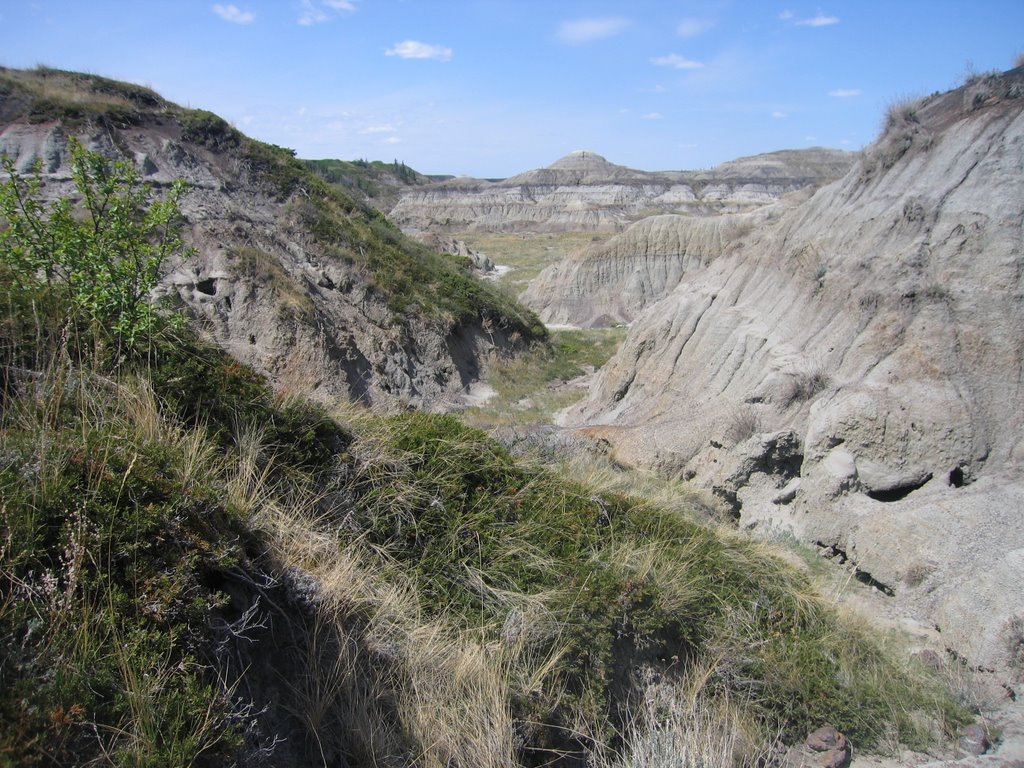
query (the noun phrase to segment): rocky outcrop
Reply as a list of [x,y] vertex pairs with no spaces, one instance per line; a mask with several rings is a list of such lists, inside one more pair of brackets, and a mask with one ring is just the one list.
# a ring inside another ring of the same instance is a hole
[[574,152],[549,166],[499,181],[460,178],[406,190],[388,217],[407,232],[468,230],[534,232],[585,231],[617,231],[642,218],[659,213],[709,214],[752,210],[795,190],[840,177],[855,160],[855,153],[820,148],[772,153],[733,161],[707,171],[644,172],[617,165],[590,151]]
[[[388,406],[449,407],[477,377],[483,355],[495,348],[508,348],[538,333],[536,321],[472,277],[468,266],[408,240],[377,213],[323,184],[284,150],[252,142],[212,114],[178,108],[145,89],[89,76],[48,70],[32,73],[0,70],[0,151],[12,157],[18,170],[25,173],[39,161],[48,193],[65,194],[71,190],[67,142],[74,135],[89,149],[133,162],[147,181],[158,188],[182,177],[192,186],[181,204],[186,241],[195,251],[169,268],[157,292],[180,306],[211,337],[234,356],[270,376],[277,385],[327,398],[348,397]],[[45,77],[53,99],[39,100],[36,79]]]
[[482,252],[472,248],[463,240],[441,234],[429,233],[423,233],[417,238],[429,247],[437,251],[465,258],[472,267],[484,276],[495,272],[497,267],[491,258]]
[[940,630],[943,641],[971,666],[997,670],[1008,687],[1019,686],[1022,674],[1013,635],[1024,611],[1024,481],[1024,159],[1024,70],[1019,69],[893,110],[886,131],[845,177],[717,255],[705,268],[684,273],[676,289],[638,316],[622,349],[600,373],[589,398],[565,420],[612,442],[618,460],[681,473],[718,494],[744,525],[761,529],[786,528],[852,567],[858,578],[883,590],[899,608]]
[[605,242],[584,249],[545,268],[518,299],[535,311],[545,323],[593,327],[630,323],[644,309],[667,295],[684,279],[688,279],[707,266],[738,240],[779,215],[779,207],[770,206],[750,213],[700,217],[667,214],[646,218]]

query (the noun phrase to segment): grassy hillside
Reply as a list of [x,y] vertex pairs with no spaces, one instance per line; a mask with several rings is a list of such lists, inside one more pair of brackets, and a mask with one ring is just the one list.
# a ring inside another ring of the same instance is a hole
[[322,245],[328,255],[362,270],[375,291],[404,322],[426,322],[446,329],[465,324],[483,323],[527,339],[545,339],[546,331],[533,314],[491,286],[474,278],[465,259],[435,252],[406,237],[379,212],[349,194],[343,185],[328,183],[290,150],[251,139],[213,113],[181,107],[167,101],[149,89],[96,76],[41,67],[27,71],[0,68],[0,123],[19,121],[30,123],[60,122],[69,133],[101,129],[117,137],[120,130],[149,127],[167,132],[169,125],[176,125],[182,141],[224,160],[233,157],[248,175],[246,181],[261,187],[264,194],[288,206],[288,213]]
[[274,393],[259,376],[161,316],[148,319],[145,335],[112,357],[110,330],[55,283],[12,271],[21,263],[9,243],[2,260],[0,311],[0,645],[0,766],[418,765],[422,766],[661,765],[756,764],[779,736],[792,742],[826,721],[840,727],[861,748],[887,742],[926,743],[957,723],[964,713],[925,671],[894,660],[872,636],[838,619],[804,576],[736,532],[711,529],[640,498],[603,492],[515,460],[497,443],[453,417],[413,413],[384,417],[353,409],[326,410]]
[[349,194],[365,201],[384,212],[390,210],[397,201],[403,189],[410,186],[417,186],[429,183],[432,180],[396,160],[391,163],[386,163],[382,161],[322,159],[303,161],[311,170],[330,184],[339,186]]

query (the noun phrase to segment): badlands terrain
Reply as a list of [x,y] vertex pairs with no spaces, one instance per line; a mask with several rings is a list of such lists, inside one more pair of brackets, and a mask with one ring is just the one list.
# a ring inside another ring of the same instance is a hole
[[157,194],[186,179],[179,226],[186,245],[164,264],[152,297],[178,317],[139,350],[111,359],[106,331],[16,270],[23,204],[4,208],[6,317],[0,328],[0,499],[4,503],[0,571],[1,764],[476,766],[848,765],[1024,765],[1024,720],[1016,703],[1024,678],[1024,391],[1024,69],[976,77],[953,91],[892,105],[879,138],[862,152],[783,150],[697,171],[636,171],[584,150],[505,180],[429,179],[399,165],[297,160],[290,151],[251,140],[212,113],[182,108],[139,86],[43,68],[0,71],[0,139],[6,196],[40,194],[40,206],[83,197],[77,147],[104,162],[121,161]]
[[[955,91],[891,105],[881,136],[859,156],[813,150],[749,158],[701,174],[651,175],[652,182],[586,151],[498,184],[451,183],[407,192],[391,214],[404,226],[476,229],[514,225],[532,231],[572,226],[614,233],[552,261],[519,297],[552,326],[601,327],[631,325],[618,353],[600,370],[582,402],[559,415],[559,423],[606,446],[617,463],[685,479],[718,497],[742,527],[769,538],[796,536],[882,595],[874,612],[895,619],[918,639],[979,672],[996,698],[1015,699],[1020,682],[1021,614],[1024,607],[1024,486],[1021,482],[1024,349],[1024,116],[1024,71],[975,78]],[[539,213],[562,199],[558,214]]]

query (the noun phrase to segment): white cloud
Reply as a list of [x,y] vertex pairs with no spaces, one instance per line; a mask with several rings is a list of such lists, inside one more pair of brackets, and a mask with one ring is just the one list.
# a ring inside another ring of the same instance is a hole
[[566,21],[560,25],[559,38],[563,41],[570,44],[581,44],[607,38],[620,33],[630,26],[632,22],[630,20],[618,17],[607,17],[603,18],[589,18]]
[[451,61],[453,53],[452,49],[441,45],[432,45],[416,41],[408,40],[397,43],[385,51],[386,56],[397,56],[404,59],[432,59],[440,61]]
[[780,119],[788,117],[787,113],[780,111],[775,111],[771,113],[771,117],[776,119]]
[[821,27],[836,24],[840,21],[838,17],[824,14],[820,9],[814,17],[799,19],[793,11],[787,9],[781,12],[778,16],[780,20],[793,23],[798,26]]
[[396,137],[392,136],[383,140],[383,143],[388,144],[396,144],[401,143],[401,139]]
[[828,92],[828,95],[832,97],[843,98],[855,97],[861,95],[862,91],[861,89],[835,89]]
[[397,128],[391,124],[383,124],[381,125],[374,125],[363,128],[359,133],[363,134],[393,133]]
[[243,11],[234,4],[222,5],[224,4],[214,4],[211,9],[219,16],[226,21],[243,25],[248,24],[254,21],[255,15],[251,12],[247,11]]
[[298,20],[299,25],[308,26],[329,21],[331,16],[327,9],[336,13],[345,12],[353,12],[357,9],[351,0],[301,0],[301,13]]
[[806,26],[817,27],[833,25],[838,23],[839,21],[838,17],[825,15],[819,11],[816,16],[808,19],[802,19],[795,22],[797,26]]
[[673,53],[666,56],[656,57],[651,58],[650,62],[655,65],[685,70],[699,69],[705,67],[702,62],[687,59],[677,54]]
[[679,36],[687,39],[699,36],[710,29],[714,26],[714,22],[709,20],[703,19],[689,18],[681,21],[677,27],[677,33]]
[[652,112],[643,115],[641,119],[648,120],[659,120],[663,119],[663,114],[656,112]]

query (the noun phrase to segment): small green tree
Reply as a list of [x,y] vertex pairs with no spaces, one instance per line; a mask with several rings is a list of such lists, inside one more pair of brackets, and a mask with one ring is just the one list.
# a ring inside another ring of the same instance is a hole
[[79,201],[66,196],[49,203],[44,198],[40,164],[25,176],[17,172],[13,160],[5,155],[1,163],[7,177],[0,184],[0,216],[7,224],[0,232],[0,258],[17,289],[55,293],[78,319],[87,321],[99,342],[112,344],[115,361],[133,350],[154,331],[157,315],[148,295],[158,280],[162,263],[174,253],[188,254],[179,235],[179,201],[187,189],[184,180],[176,180],[161,198],[157,196],[150,184],[142,182],[134,166],[86,150],[76,139],[69,140],[71,171]]

